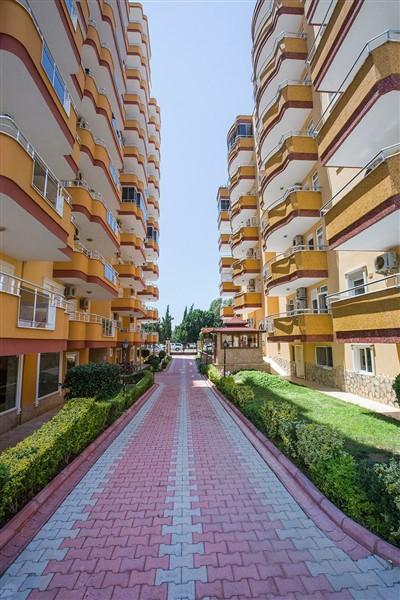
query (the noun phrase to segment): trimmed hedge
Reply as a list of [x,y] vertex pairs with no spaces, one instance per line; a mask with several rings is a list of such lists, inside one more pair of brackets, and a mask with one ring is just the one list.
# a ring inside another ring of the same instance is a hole
[[246,406],[254,400],[254,393],[250,386],[242,384],[238,384],[232,376],[224,377],[214,365],[210,364],[199,367],[201,372],[209,378],[223,394],[242,410],[244,410]]
[[75,398],[67,402],[61,410],[48,422],[15,446],[6,450],[0,454],[0,524],[19,510],[37,493],[63,468],[87,446],[109,425],[114,421],[146,391],[153,383],[153,374],[149,370],[144,372],[142,379],[135,385],[129,386],[126,391],[109,400],[99,401],[92,398]]
[[77,366],[72,368],[67,371],[63,387],[69,389],[69,398],[86,397],[94,398],[98,400],[112,397],[119,393],[122,386],[122,373],[120,365],[116,364],[102,363],[89,363],[91,364]]
[[400,407],[400,374],[398,374],[394,380],[392,387],[395,393],[397,403]]
[[[344,439],[332,426],[309,423],[299,420],[299,410],[290,400],[266,400],[261,408],[254,405],[249,394],[247,402],[242,403],[235,401],[235,389],[248,388],[254,401],[254,394],[251,387],[237,384],[234,377],[223,378],[220,372],[212,365],[199,365],[200,371],[210,379],[226,397],[233,401],[254,424],[270,438],[307,473],[321,491],[337,506],[352,518],[393,544],[400,545],[400,461],[393,459],[387,464],[379,464],[359,463],[351,454],[343,450]],[[276,377],[263,373],[259,375],[272,387],[284,387],[288,385],[287,380],[277,381]]]

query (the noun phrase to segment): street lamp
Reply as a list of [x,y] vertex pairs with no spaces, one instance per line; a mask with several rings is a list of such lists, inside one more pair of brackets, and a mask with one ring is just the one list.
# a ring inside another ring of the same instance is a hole
[[128,363],[128,350],[129,344],[127,340],[125,340],[122,345],[123,347],[124,354],[124,358],[123,362],[126,363]]
[[223,373],[224,379],[226,376],[226,350],[229,346],[228,340],[227,342],[226,339],[223,343],[224,355],[224,366]]

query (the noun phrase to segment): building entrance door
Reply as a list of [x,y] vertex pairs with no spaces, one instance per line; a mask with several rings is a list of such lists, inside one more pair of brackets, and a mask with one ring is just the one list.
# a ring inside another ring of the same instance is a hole
[[304,378],[305,375],[304,370],[304,361],[303,346],[301,345],[297,345],[294,347],[295,353],[295,360],[296,372],[296,376],[300,378]]

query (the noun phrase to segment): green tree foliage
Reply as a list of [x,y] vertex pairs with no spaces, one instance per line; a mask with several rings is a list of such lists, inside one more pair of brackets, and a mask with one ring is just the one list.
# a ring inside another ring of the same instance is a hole
[[196,309],[192,304],[189,309],[185,308],[185,310],[182,321],[179,325],[176,326],[172,337],[173,340],[182,344],[195,343],[199,339],[200,331],[203,327],[216,327],[222,325],[222,321],[219,315],[219,307],[216,312],[217,301],[213,301],[210,309],[206,310]]

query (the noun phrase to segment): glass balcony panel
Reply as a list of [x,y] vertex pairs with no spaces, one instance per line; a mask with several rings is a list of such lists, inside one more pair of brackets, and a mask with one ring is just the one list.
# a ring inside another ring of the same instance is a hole
[[18,321],[21,326],[31,327],[34,321],[35,303],[35,292],[25,287],[21,286],[20,293],[20,300],[19,317]]
[[46,193],[46,179],[47,175],[46,170],[43,165],[36,161],[34,163],[33,180],[33,184],[41,194],[45,197]]

